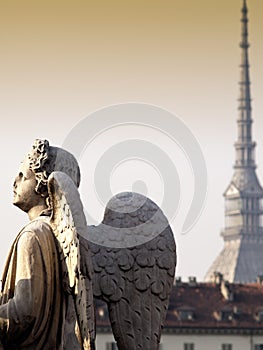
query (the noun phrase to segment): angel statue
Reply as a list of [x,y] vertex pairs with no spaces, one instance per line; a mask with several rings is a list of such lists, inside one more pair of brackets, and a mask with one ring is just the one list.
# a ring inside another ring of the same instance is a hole
[[76,188],[80,181],[80,173],[77,161],[70,153],[62,149],[50,146],[47,140],[36,140],[32,149],[21,163],[19,171],[14,183],[14,193],[13,204],[28,214],[30,221],[18,234],[10,250],[3,273],[0,303],[0,339],[3,349],[43,349],[48,350],[77,349],[94,350],[94,314],[91,278],[92,271],[88,251],[85,260],[85,270],[81,268],[78,237],[77,232],[78,228],[74,221],[77,216],[76,222],[81,224],[82,207]]
[[32,149],[22,162],[14,184],[14,197],[13,204],[27,213],[30,221],[18,234],[10,250],[3,273],[0,300],[0,349],[91,350],[95,349],[95,334],[94,297],[104,300],[107,304],[113,333],[119,350],[133,350],[138,349],[157,350],[159,346],[161,331],[164,322],[175,271],[176,259],[176,250],[172,231],[167,220],[159,207],[148,198],[136,193],[125,192],[113,197],[107,205],[102,223],[97,226],[88,226],[85,217],[78,190],[80,179],[79,165],[73,155],[61,148],[50,146],[48,140],[36,140]]

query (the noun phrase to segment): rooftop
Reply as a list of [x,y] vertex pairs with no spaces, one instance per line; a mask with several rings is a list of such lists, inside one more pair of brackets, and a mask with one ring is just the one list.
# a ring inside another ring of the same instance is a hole
[[[220,278],[211,283],[199,283],[193,277],[187,282],[182,282],[178,277],[172,290],[164,330],[164,332],[171,333],[218,333],[223,334],[227,333],[244,334],[250,333],[263,334],[263,289],[262,278],[257,283],[245,284],[229,283]],[[105,304],[98,302],[97,313],[97,320],[98,332],[105,332],[110,331],[107,308]]]

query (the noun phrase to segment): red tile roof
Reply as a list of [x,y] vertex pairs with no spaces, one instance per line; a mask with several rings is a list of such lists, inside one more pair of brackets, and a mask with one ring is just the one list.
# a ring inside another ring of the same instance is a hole
[[[214,283],[197,283],[191,286],[187,283],[182,283],[173,287],[165,325],[168,328],[191,328],[206,329],[210,328],[243,329],[248,329],[255,328],[263,330],[263,319],[260,323],[256,318],[256,314],[259,310],[263,310],[263,284],[229,284],[229,288],[233,294],[233,300],[227,300],[222,293],[222,285]],[[181,320],[176,314],[176,310],[185,306],[193,309],[194,315],[193,320]],[[221,314],[232,314],[232,319],[224,318],[219,319]]]
[[[182,333],[195,332],[210,333],[217,332],[246,333],[251,331],[263,334],[263,284],[258,283],[248,284],[234,284],[198,283],[189,283],[181,282],[173,287],[171,295],[166,319],[164,332]],[[110,327],[106,305],[98,301],[97,314],[97,321],[98,331],[104,327]],[[257,316],[262,310],[262,320]],[[104,318],[98,314],[104,312]],[[230,296],[227,301],[226,295]],[[225,293],[226,289],[230,294]]]

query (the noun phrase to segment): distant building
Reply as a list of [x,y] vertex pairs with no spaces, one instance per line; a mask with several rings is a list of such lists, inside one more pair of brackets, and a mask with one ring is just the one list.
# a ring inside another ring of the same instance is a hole
[[[225,282],[220,274],[216,274],[212,283],[199,283],[192,276],[187,283],[177,278],[176,283],[173,287],[168,311],[165,326],[161,340],[160,350],[263,350],[263,287],[262,280],[258,278],[258,282],[253,284],[241,284]],[[117,349],[111,331],[106,305],[98,302],[97,315],[97,348],[100,350],[113,350]]]
[[[194,277],[189,278],[187,283],[177,278],[173,287],[172,291],[164,329],[162,334],[160,350],[263,350],[263,230],[262,223],[263,209],[263,190],[257,178],[254,154],[255,144],[252,139],[252,127],[248,48],[248,22],[246,1],[243,0],[242,17],[242,40],[240,45],[242,52],[238,125],[238,139],[235,144],[236,158],[233,177],[230,184],[224,194],[225,198],[225,228],[222,233],[224,240],[224,249],[209,270],[205,278],[206,282],[198,283]],[[112,334],[106,303],[97,302],[97,350],[118,350]]]
[[234,174],[231,181],[224,194],[225,200],[225,227],[222,233],[224,241],[224,248],[220,254],[209,269],[205,277],[205,281],[210,281],[213,277],[214,272],[219,272],[224,275],[224,278],[230,282],[242,282],[246,283],[255,281],[256,277],[263,274],[263,229],[262,225],[263,203],[263,190],[260,184],[255,171],[256,167],[254,154],[255,146],[252,137],[251,100],[250,91],[249,65],[248,50],[249,46],[248,39],[248,21],[246,0],[244,0],[241,22],[242,24],[242,39],[240,44],[242,56],[241,61],[241,71],[239,105],[239,114],[237,122],[238,130],[238,138],[235,144],[236,156],[234,168]]

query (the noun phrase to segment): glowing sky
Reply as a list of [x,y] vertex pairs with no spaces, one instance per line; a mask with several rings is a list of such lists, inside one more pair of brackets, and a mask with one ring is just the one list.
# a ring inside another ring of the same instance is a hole
[[[156,1],[122,0],[100,1],[82,0],[11,1],[0,0],[0,49],[1,67],[0,76],[1,150],[2,170],[0,179],[2,228],[0,256],[2,265],[11,242],[27,217],[11,205],[12,185],[19,163],[36,137],[46,138],[56,145],[60,145],[74,125],[94,111],[109,105],[134,101],[157,105],[179,116],[198,139],[206,160],[209,180],[207,202],[203,213],[195,227],[185,237],[176,232],[179,253],[178,274],[183,276],[194,275],[201,279],[223,245],[219,234],[224,223],[222,194],[230,181],[234,159],[233,144],[236,138],[236,126],[240,52],[238,45],[240,41],[240,16],[241,0],[164,0]],[[251,44],[250,53],[254,125],[253,134],[257,144],[256,155],[259,179],[263,180],[263,103],[262,92],[263,70],[263,0],[249,0],[249,40]],[[119,172],[120,176],[125,176],[125,170]],[[116,136],[111,138],[113,144]]]

